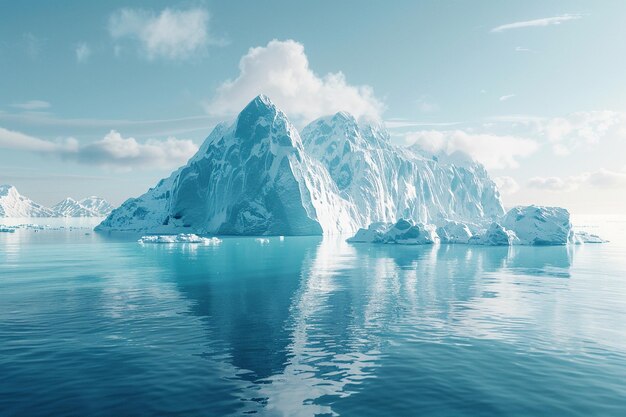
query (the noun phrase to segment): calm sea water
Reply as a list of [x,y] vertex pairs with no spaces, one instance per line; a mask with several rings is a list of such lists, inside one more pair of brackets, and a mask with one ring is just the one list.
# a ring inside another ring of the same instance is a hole
[[575,219],[580,224],[613,240],[610,244],[575,247],[546,247],[484,248],[459,245],[426,247],[350,245],[334,238],[271,238],[267,245],[250,238],[226,238],[220,246],[172,245],[140,245],[128,237],[109,238],[83,229],[0,233],[0,416],[222,416],[255,414],[266,416],[626,416],[626,256],[626,221],[618,218]]

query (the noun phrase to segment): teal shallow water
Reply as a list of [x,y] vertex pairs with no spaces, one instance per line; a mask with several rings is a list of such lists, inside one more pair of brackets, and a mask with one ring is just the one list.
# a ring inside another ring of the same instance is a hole
[[140,245],[130,238],[110,238],[81,230],[19,231],[13,234],[0,233],[0,416],[208,416],[235,415],[448,416],[623,416],[626,409],[626,250],[626,223],[620,220],[592,219],[582,223],[612,239],[611,244],[576,247],[540,247],[488,248],[456,246],[417,247],[350,245],[336,239],[304,238],[271,239],[265,246],[250,238],[226,238],[220,246],[172,245]]

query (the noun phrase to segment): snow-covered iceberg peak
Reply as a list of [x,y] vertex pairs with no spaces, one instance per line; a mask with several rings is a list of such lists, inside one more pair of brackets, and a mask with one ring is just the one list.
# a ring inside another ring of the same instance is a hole
[[496,186],[482,166],[476,163],[458,165],[439,161],[434,157],[427,157],[409,149],[392,145],[387,132],[382,126],[375,124],[359,123],[347,113],[342,112],[331,116],[318,119],[303,129],[302,136],[305,150],[325,166],[345,199],[352,202],[358,210],[358,223],[363,226],[375,222],[393,222],[400,218],[408,218],[418,222],[438,224],[448,220],[494,219],[505,213]]
[[418,223],[442,223],[448,220],[474,221],[501,216],[504,211],[495,185],[481,165],[472,163],[465,166],[444,163],[391,144],[387,131],[379,124],[360,123],[345,111],[317,120],[304,129],[302,138],[286,116],[265,96],[261,95],[252,100],[242,111],[232,125],[221,124],[216,127],[190,161],[141,197],[129,200],[111,214],[97,229],[102,230],[120,230],[154,233],[178,233],[256,235],[352,234],[359,228],[375,222],[394,222],[400,218],[407,218]]
[[11,185],[0,185],[0,217],[55,217],[55,212],[51,209],[43,206],[34,202],[28,198],[21,195],[15,187]]

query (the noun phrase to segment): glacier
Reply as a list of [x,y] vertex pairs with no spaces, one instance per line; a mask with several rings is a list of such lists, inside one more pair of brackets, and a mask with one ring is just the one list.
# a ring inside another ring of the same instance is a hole
[[245,107],[232,124],[223,123],[216,126],[195,155],[183,166],[142,195],[128,200],[112,212],[95,230],[102,232],[124,231],[142,233],[218,235],[348,235],[374,222],[397,223],[399,219],[410,219],[418,224],[442,224],[449,221],[470,222],[495,220],[504,214],[504,209],[496,186],[482,165],[460,155],[451,156],[423,154],[419,149],[393,146],[384,127],[376,123],[358,122],[348,113],[342,112],[316,120],[304,128],[301,135],[284,114],[267,96],[259,95]]

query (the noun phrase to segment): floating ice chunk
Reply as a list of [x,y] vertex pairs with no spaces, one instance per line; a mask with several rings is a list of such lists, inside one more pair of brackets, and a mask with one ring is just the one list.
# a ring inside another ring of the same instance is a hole
[[525,245],[563,245],[567,244],[571,237],[572,227],[570,220],[570,214],[566,209],[557,207],[547,207],[531,205],[512,208],[502,219],[502,224],[505,228],[514,232],[520,241],[519,243]]
[[268,244],[270,243],[269,239],[265,238],[257,238],[254,240],[258,243],[263,245]]
[[414,224],[410,221],[405,219],[401,219],[393,225],[385,223],[373,223],[366,229],[359,229],[354,237],[348,239],[348,242],[355,243],[382,243],[395,244],[414,245],[433,244],[437,239],[434,226],[420,223]]
[[201,237],[197,235],[193,234],[180,234],[176,235],[154,235],[144,236],[139,239],[138,242],[143,244],[146,243],[157,243],[155,244],[164,243],[168,244],[179,243],[192,243],[210,245],[216,245],[221,243],[221,240],[215,237],[207,238]]
[[519,240],[514,232],[506,229],[499,224],[494,222],[483,233],[472,236],[467,243],[475,245],[498,246],[508,246],[519,243]]
[[421,223],[413,224],[409,221],[405,219],[401,219],[388,230],[383,236],[383,243],[393,243],[409,245],[414,245],[433,244],[438,239],[433,226]]
[[392,226],[390,223],[377,222],[370,224],[368,228],[363,228],[359,229],[355,235],[347,240],[348,242],[353,243],[378,243],[382,242],[383,236],[386,231]]
[[3,233],[13,233],[15,232],[15,228],[9,227],[0,226],[0,232]]
[[608,241],[601,238],[597,235],[593,234],[583,231],[577,231],[571,233],[570,243],[576,244],[593,243],[607,243]]
[[280,237],[279,235],[279,241],[282,241],[280,242],[284,241],[285,237],[281,235]]
[[473,235],[469,228],[467,224],[455,221],[449,221],[435,230],[440,239],[441,243],[457,243],[466,244],[470,239]]

